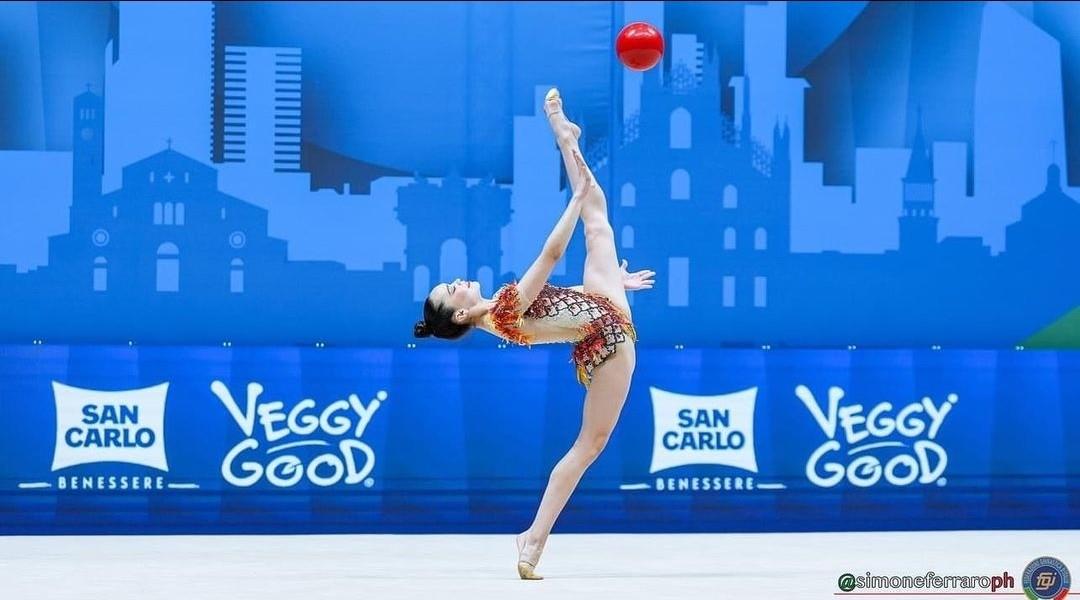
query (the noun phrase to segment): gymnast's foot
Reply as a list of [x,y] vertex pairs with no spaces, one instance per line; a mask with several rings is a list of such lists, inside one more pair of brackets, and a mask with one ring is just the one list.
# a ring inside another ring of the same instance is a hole
[[575,142],[580,138],[581,132],[580,127],[568,120],[563,110],[561,97],[557,88],[552,88],[546,93],[545,100],[544,109],[557,140],[563,141],[566,138]]
[[528,538],[527,532],[522,532],[516,536],[515,540],[518,552],[517,570],[520,578],[524,580],[540,580],[544,578],[535,572],[544,544]]

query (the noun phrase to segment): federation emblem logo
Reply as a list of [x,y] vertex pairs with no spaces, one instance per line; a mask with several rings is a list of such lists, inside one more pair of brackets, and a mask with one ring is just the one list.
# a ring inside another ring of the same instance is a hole
[[1058,559],[1051,557],[1040,557],[1028,564],[1023,573],[1022,583],[1025,594],[1029,600],[1063,600],[1069,591],[1070,583],[1070,573],[1066,566]]

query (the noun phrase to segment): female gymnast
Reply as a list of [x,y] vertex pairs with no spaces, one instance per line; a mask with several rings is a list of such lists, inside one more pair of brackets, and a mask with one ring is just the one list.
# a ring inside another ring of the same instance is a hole
[[[543,579],[534,571],[553,525],[586,470],[602,451],[617,421],[630,387],[635,364],[635,332],[625,290],[651,289],[655,272],[647,270],[630,273],[618,262],[612,227],[608,221],[606,199],[583,159],[578,143],[580,129],[566,118],[557,88],[547,93],[544,108],[559,147],[573,192],[567,207],[547,239],[540,254],[518,283],[505,285],[490,299],[483,298],[477,282],[460,280],[435,286],[424,304],[424,319],[416,324],[414,334],[419,337],[459,338],[474,326],[515,344],[574,342],[572,356],[579,380],[587,389],[580,432],[571,448],[554,467],[531,527],[515,537],[518,553],[517,571],[521,579]],[[546,283],[554,267],[563,256],[579,216],[584,224],[587,251],[582,287],[560,288]]]

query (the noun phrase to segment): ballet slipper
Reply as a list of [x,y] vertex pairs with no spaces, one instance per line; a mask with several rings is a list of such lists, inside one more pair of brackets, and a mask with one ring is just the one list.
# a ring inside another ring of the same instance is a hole
[[581,128],[568,120],[563,112],[561,96],[557,88],[552,87],[545,96],[544,111],[550,122],[555,115],[562,115],[575,141],[579,140],[581,133]]
[[535,548],[533,552],[526,554],[526,540],[524,539],[525,533],[516,535],[515,542],[518,552],[517,570],[520,578],[524,580],[542,580],[543,577],[535,573],[535,569],[538,562],[540,553],[542,550],[542,545]]

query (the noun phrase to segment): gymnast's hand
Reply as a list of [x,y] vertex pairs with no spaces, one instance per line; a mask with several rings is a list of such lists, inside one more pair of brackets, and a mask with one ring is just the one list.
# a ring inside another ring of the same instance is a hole
[[649,289],[653,288],[655,272],[651,270],[642,270],[632,273],[627,272],[628,261],[624,259],[621,263],[620,267],[622,274],[622,279],[625,291],[633,291]]

